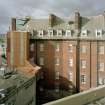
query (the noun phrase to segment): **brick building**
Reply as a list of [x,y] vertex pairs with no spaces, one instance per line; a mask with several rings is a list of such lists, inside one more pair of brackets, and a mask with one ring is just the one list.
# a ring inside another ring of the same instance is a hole
[[79,11],[75,11],[74,15],[70,16],[69,18],[63,19],[52,14],[51,13],[48,19],[31,19],[21,28],[18,30],[25,30],[30,32],[31,33],[30,38],[30,54],[29,52],[30,57],[30,61],[34,62],[39,65],[43,67],[41,74],[42,79],[46,80],[45,81],[46,86],[41,88],[43,91],[45,87],[56,89],[54,90],[58,93],[61,88],[70,89],[75,87],[78,91],[83,91],[97,86],[102,85],[105,83],[105,13],[103,13],[97,16],[87,16],[85,17],[80,15]]

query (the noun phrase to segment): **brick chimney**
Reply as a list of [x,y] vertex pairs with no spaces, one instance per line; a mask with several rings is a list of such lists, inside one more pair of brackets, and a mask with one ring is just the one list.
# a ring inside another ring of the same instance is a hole
[[11,27],[12,27],[12,31],[16,31],[16,18],[12,18]]
[[55,23],[56,17],[54,14],[50,14],[49,17],[49,24],[52,28],[53,27]]
[[81,20],[80,14],[78,10],[76,10],[75,13],[75,29],[78,30],[81,28],[80,24],[82,23],[80,22]]

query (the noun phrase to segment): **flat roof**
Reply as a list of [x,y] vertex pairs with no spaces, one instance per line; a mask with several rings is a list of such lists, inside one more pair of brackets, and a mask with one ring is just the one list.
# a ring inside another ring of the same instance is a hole
[[11,74],[7,74],[7,78],[4,78],[2,75],[0,78],[0,91],[2,89],[6,89],[10,87],[16,86],[17,87],[21,86],[21,84],[25,82],[34,76],[32,75],[33,76],[29,76],[23,73],[16,71],[17,72],[11,71]]

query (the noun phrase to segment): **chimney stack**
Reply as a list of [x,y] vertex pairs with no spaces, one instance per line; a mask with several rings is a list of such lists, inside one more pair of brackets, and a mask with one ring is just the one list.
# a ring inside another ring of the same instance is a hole
[[16,31],[16,18],[12,18],[12,24],[11,22],[12,31]]
[[78,10],[76,10],[75,13],[75,29],[78,30],[81,28],[80,24],[82,23],[80,22],[81,20],[80,14]]
[[56,16],[52,14],[50,14],[49,17],[49,24],[52,28],[54,26],[56,18]]

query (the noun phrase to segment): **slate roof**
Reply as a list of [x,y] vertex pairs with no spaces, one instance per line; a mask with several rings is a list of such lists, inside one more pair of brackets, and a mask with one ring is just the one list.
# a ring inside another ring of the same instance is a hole
[[[52,27],[49,26],[49,20],[48,18],[44,19],[31,19],[26,25],[21,28],[21,30],[27,30],[31,32],[34,30],[45,30],[47,31],[49,29],[58,30],[60,29],[65,30],[69,29],[74,31],[74,35],[73,33],[72,37],[68,37],[71,38],[72,40],[72,38],[77,37],[77,31],[75,29],[75,17],[73,14],[71,17],[65,18],[62,19],[63,18],[58,18],[61,19],[56,22],[58,23]],[[87,37],[82,37],[80,34],[79,38],[82,39],[82,38],[85,39],[101,39],[101,40],[105,39],[105,18],[103,14],[99,14],[101,15],[94,16],[90,16],[82,17],[81,15],[81,31],[83,30],[87,30],[88,32],[88,33]],[[103,33],[102,37],[98,38],[96,38],[96,36],[95,31],[98,30],[102,30],[103,32]],[[71,22],[72,22],[72,24],[68,24]]]

